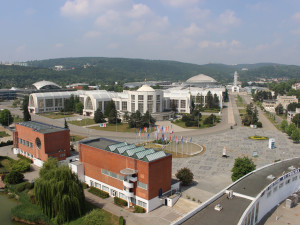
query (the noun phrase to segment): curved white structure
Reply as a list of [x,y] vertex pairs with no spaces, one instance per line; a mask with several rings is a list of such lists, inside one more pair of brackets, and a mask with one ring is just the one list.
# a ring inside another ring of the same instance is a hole
[[199,74],[199,75],[194,76],[190,78],[185,82],[187,83],[216,83],[217,81],[211,77],[208,76],[203,74]]
[[[241,178],[202,204],[197,208],[173,223],[174,225],[181,224],[187,225],[198,224],[200,220],[202,225],[215,225],[219,224],[226,225],[253,225],[259,223],[262,218],[270,211],[289,196],[300,189],[300,158],[294,158],[265,166],[254,171]],[[218,204],[222,205],[223,211],[217,211],[213,208]]]
[[61,89],[61,87],[55,83],[54,82],[48,81],[42,80],[44,81],[40,81],[33,84],[33,85],[37,90],[48,89]]

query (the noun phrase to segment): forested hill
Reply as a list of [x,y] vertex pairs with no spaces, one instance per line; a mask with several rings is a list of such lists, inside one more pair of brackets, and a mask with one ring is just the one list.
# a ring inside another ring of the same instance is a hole
[[[159,80],[184,81],[193,76],[202,73],[215,78],[218,82],[223,83],[232,82],[234,71],[238,71],[240,75],[240,79],[243,81],[253,80],[257,77],[277,77],[300,78],[300,66],[292,66],[269,63],[231,65],[217,64],[211,64],[201,65],[163,60],[153,60],[118,58],[92,57],[81,57],[77,58],[67,58],[32,61],[27,62],[29,67],[13,66],[8,66],[0,65],[0,78],[1,88],[16,87],[28,87],[33,83],[40,80],[47,80],[55,82],[61,85],[65,85],[78,82],[86,82],[92,85],[107,83],[111,83],[115,81],[123,82],[142,81],[146,78],[148,80]],[[63,65],[66,70],[60,71],[56,71],[52,69],[57,65]],[[242,71],[241,68],[248,68],[248,71]]]

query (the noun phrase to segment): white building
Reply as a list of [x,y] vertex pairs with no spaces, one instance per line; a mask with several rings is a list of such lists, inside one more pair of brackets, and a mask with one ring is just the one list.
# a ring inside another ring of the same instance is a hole
[[65,99],[70,98],[71,95],[78,96],[84,105],[83,114],[89,116],[94,116],[94,112],[99,108],[104,112],[107,104],[112,100],[114,101],[117,111],[121,114],[127,112],[132,113],[138,110],[142,113],[148,111],[157,118],[167,119],[170,115],[171,103],[176,105],[177,112],[184,113],[190,113],[191,102],[193,98],[195,104],[200,104],[199,99],[201,99],[201,104],[206,105],[206,97],[209,91],[213,96],[216,95],[219,99],[219,105],[222,109],[223,92],[225,92],[225,88],[216,84],[216,81],[212,78],[202,74],[200,74],[189,79],[184,83],[178,86],[164,90],[158,89],[154,89],[148,85],[144,85],[137,90],[133,91],[124,90],[123,92],[111,92],[104,90],[85,91],[59,92],[35,93],[31,94],[29,98],[29,104],[28,108],[31,113],[38,113],[58,111],[64,108]]

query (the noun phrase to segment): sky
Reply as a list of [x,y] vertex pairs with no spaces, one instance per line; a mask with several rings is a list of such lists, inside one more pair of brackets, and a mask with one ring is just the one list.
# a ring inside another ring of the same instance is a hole
[[162,0],[25,0],[1,0],[0,13],[1,28],[0,39],[0,61],[5,62],[23,61],[67,57],[85,57],[94,56],[173,60],[198,64],[215,63],[233,64],[269,62],[300,65],[300,0]]

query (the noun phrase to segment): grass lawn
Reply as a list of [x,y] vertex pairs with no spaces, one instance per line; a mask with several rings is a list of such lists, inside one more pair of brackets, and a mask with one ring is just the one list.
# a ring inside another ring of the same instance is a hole
[[245,107],[245,104],[241,96],[239,94],[237,97],[236,103],[238,107]]
[[84,126],[91,125],[95,124],[95,121],[93,119],[87,118],[85,119],[80,120],[82,121],[75,120],[71,121],[67,121],[68,123],[78,126]]
[[45,113],[39,114],[39,115],[52,119],[58,119],[63,118],[76,116],[72,113],[68,113],[56,112],[51,112],[49,113]]
[[246,109],[244,107],[243,109],[239,109],[239,114],[246,114]]
[[0,131],[0,137],[6,137],[11,135],[8,134],[4,131]]
[[14,160],[6,156],[0,156],[0,173],[7,172],[11,171],[10,170],[10,165],[11,161],[15,161]]
[[[199,128],[197,127],[189,127],[185,126],[185,122],[184,122],[180,119],[181,120],[176,120],[171,123],[173,123],[183,128],[194,129],[201,129],[210,127],[213,125],[204,125],[203,122],[208,116],[209,118],[209,115],[202,115],[201,122],[200,120],[199,126],[200,124]],[[218,119],[220,120],[220,118],[218,115],[217,118]],[[217,124],[216,121],[213,126]]]
[[75,135],[70,135],[70,140],[74,142],[79,141],[85,138],[86,138],[86,137]]
[[83,224],[84,217],[89,215],[88,214],[88,213],[94,209],[98,209],[100,211],[99,213],[102,217],[103,215],[103,220],[101,223],[101,225],[118,225],[119,223],[119,217],[115,215],[111,214],[111,213],[99,208],[91,203],[90,203],[86,201],[86,205],[87,213],[86,215],[70,222],[69,225],[79,225]]
[[88,128],[93,129],[106,131],[110,131],[125,132],[135,132],[136,128],[129,128],[127,123],[121,123],[123,124],[119,124],[118,123],[117,128],[115,124],[107,124],[107,127],[100,127],[99,125],[90,127]]

